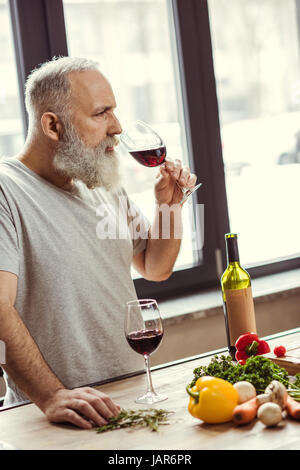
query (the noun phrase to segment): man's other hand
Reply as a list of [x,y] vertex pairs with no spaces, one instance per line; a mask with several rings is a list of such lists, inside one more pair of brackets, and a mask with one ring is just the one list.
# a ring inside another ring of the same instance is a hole
[[71,390],[65,389],[61,389],[55,392],[54,396],[44,404],[41,408],[47,417],[49,421],[57,423],[62,422],[66,422],[71,423],[83,429],[91,429],[93,425],[100,426],[105,425],[110,417],[119,415],[120,410],[120,406],[115,404],[107,395],[97,390],[90,387],[84,387]]

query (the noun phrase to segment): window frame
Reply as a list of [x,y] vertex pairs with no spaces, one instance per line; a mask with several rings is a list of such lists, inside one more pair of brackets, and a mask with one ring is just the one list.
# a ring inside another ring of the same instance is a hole
[[[204,240],[203,263],[186,269],[176,270],[168,280],[159,283],[147,281],[141,278],[134,281],[138,296],[155,297],[159,300],[170,297],[198,291],[219,285],[219,278],[226,264],[225,253],[224,234],[230,231],[222,150],[218,106],[208,8],[208,0],[168,0],[173,23],[176,41],[183,108],[187,139],[187,145],[192,171],[196,173],[203,186],[193,197],[194,203],[204,204]],[[20,96],[24,96],[24,86],[28,73],[39,64],[56,56],[68,54],[65,20],[62,0],[30,0],[30,8],[28,8],[29,0],[9,0],[19,84]],[[248,270],[252,278],[300,267],[300,256],[250,267]],[[24,130],[27,130],[27,117],[23,99],[21,102]],[[295,0],[298,14],[297,19],[300,25],[300,0]]]
[[[20,97],[24,96],[25,84],[27,77],[31,71],[41,63],[55,56],[64,55],[68,55],[67,43],[62,0],[30,0],[30,7],[28,7],[29,3],[21,0],[9,0],[9,4],[11,23],[14,42],[15,55],[17,68]],[[26,133],[28,126],[28,118],[26,113],[24,100],[21,99],[21,104],[24,133]]]

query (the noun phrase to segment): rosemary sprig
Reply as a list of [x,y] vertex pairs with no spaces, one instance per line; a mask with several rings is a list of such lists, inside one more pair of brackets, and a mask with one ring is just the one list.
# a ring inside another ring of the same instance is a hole
[[103,426],[96,428],[96,432],[100,433],[112,430],[131,427],[149,427],[153,431],[157,431],[160,424],[169,424],[168,420],[168,416],[174,412],[161,409],[149,409],[129,410],[121,409],[119,415],[114,417],[110,418],[107,424]]

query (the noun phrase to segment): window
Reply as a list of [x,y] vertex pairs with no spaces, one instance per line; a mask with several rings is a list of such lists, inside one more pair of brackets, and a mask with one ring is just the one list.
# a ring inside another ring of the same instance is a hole
[[300,221],[298,216],[300,196],[300,110],[299,47],[296,2],[292,0],[209,0],[209,6],[221,125],[222,142],[226,173],[226,183],[231,230],[240,234],[240,252],[244,265],[252,266],[282,258],[293,257],[300,252]]
[[[176,59],[172,54],[170,38],[171,31],[170,14],[167,0],[129,0],[111,0],[83,1],[63,0],[64,7],[69,54],[73,56],[87,57],[98,61],[101,69],[112,84],[118,106],[117,113],[123,128],[136,119],[140,119],[150,124],[162,137],[166,143],[168,155],[173,158],[181,158],[185,165],[189,165],[187,157],[185,127],[181,115],[180,106],[182,108],[179,84],[176,84]],[[151,220],[154,206],[153,186],[158,168],[152,169],[141,166],[130,157],[127,152],[121,155],[125,186],[131,197]],[[184,237],[180,253],[176,263],[176,268],[193,265],[198,261],[193,234],[193,211],[191,207],[184,210]]]
[[19,98],[19,94],[12,38],[8,4],[8,0],[0,0],[0,22],[1,26],[0,31],[0,68],[1,72],[0,77],[0,157],[7,156],[11,156],[19,152],[24,139],[23,132],[23,128],[20,105]]

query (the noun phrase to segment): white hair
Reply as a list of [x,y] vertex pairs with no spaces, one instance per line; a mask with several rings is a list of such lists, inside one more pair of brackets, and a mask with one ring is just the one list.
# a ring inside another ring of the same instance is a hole
[[76,71],[94,70],[98,70],[98,62],[82,58],[60,57],[54,57],[53,59],[41,64],[30,73],[26,82],[25,91],[25,104],[29,119],[29,126],[28,135],[33,135],[39,125],[42,114],[46,112],[52,112],[63,118],[69,117],[68,106],[70,98],[71,92],[70,82],[68,77],[69,73]]

